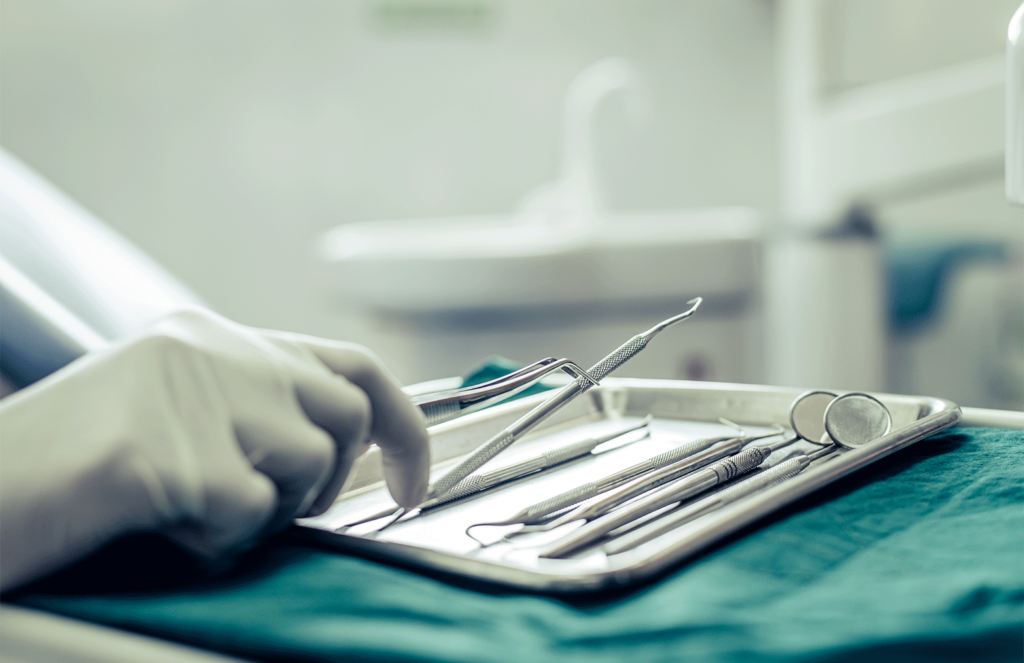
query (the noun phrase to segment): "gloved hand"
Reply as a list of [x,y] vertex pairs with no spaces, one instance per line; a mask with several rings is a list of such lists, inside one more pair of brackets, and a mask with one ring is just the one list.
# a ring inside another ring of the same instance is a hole
[[189,311],[166,318],[141,337],[84,357],[0,403],[0,588],[8,589],[75,560],[122,534],[155,529],[202,555],[215,556],[236,551],[299,516],[323,513],[341,490],[352,465],[372,441],[381,446],[387,485],[399,505],[413,506],[422,500],[428,480],[429,452],[423,418],[377,360],[360,346],[241,326],[207,312]]

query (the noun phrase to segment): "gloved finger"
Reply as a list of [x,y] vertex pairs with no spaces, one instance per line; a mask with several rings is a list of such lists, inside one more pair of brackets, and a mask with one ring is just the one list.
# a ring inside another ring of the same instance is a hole
[[276,511],[266,530],[276,531],[286,525],[294,518],[307,512],[315,499],[320,495],[336,471],[338,454],[333,439],[322,429],[313,425],[300,410],[294,413],[277,413],[273,416],[263,416],[235,422],[235,432],[241,447],[253,468],[265,475],[274,483],[278,497]]
[[334,438],[335,450],[335,461],[332,474],[306,511],[310,515],[318,515],[330,506],[343,486],[354,462],[367,449],[373,413],[371,402],[365,393],[342,377],[323,373],[306,372],[295,377],[296,395],[309,420],[327,432]]
[[398,504],[404,507],[413,507],[420,503],[426,493],[430,460],[429,441],[423,415],[401,390],[396,380],[390,376],[379,360],[362,347],[310,337],[296,336],[296,340],[306,346],[333,372],[342,376],[365,393],[372,407],[371,439],[381,448],[386,482],[392,495]]
[[341,447],[335,470],[329,481],[306,511],[297,515],[301,517],[310,517],[322,514],[332,505],[337,497],[344,489],[348,482],[352,477],[352,468],[356,461],[369,447],[368,443],[350,444]]

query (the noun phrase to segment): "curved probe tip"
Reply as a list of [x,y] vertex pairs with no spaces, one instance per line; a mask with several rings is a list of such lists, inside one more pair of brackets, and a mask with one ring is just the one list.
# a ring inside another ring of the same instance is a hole
[[466,536],[470,538],[474,541],[479,544],[481,548],[485,548],[491,545],[475,537],[471,532],[472,529],[476,527],[501,525],[504,523],[476,523],[467,527],[465,531]]
[[718,420],[719,422],[736,430],[740,433],[741,437],[745,435],[745,432],[743,428],[737,424],[723,417],[719,417]]
[[692,306],[688,310],[676,317],[680,319],[693,315],[699,308],[703,302],[703,297],[698,296],[685,303]]
[[648,340],[656,334],[659,333],[668,327],[693,315],[698,309],[703,301],[703,297],[695,297],[686,303],[691,305],[689,309],[677,315],[667,319],[659,323],[643,334],[641,336]]
[[472,534],[471,529],[478,527],[506,527],[512,525],[521,525],[520,521],[510,521],[476,523],[467,527],[465,531],[466,536],[470,538],[479,544],[481,548],[485,548],[500,542],[507,540],[505,535],[498,539],[490,543],[486,543]]

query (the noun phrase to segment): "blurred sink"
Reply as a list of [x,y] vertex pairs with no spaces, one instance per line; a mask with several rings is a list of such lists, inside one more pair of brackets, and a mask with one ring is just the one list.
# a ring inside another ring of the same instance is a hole
[[740,208],[618,212],[605,208],[594,171],[593,114],[600,101],[612,93],[624,92],[638,121],[654,112],[640,74],[629,62],[609,57],[587,67],[569,84],[563,111],[562,165],[558,179],[525,195],[518,214],[360,223],[341,226],[326,234],[319,249],[333,268],[333,285],[345,296],[348,320],[362,319],[373,343],[414,381],[459,373],[487,355],[499,354],[527,363],[546,356],[569,357],[582,364],[594,363],[631,336],[684,309],[687,300],[700,294],[706,302],[683,331],[667,335],[621,369],[623,375],[749,381],[759,378],[760,362],[758,337],[762,223],[756,211]]
[[678,329],[658,340],[618,372],[624,376],[754,382],[760,378],[761,220],[751,209],[723,208],[691,211],[618,214],[584,226],[524,224],[521,217],[481,217],[353,224],[336,228],[323,237],[321,250],[332,267],[332,286],[345,296],[345,316],[371,330],[368,340],[412,381],[459,374],[483,358],[497,353],[526,363],[545,356],[566,356],[588,366],[634,334],[685,308],[685,301],[698,294],[706,298],[699,314]]
[[761,223],[756,213],[743,207],[671,212],[640,212],[613,216],[591,225],[524,223],[521,217],[492,216],[351,224],[333,229],[323,238],[322,255],[334,265],[336,286],[352,300],[378,309],[396,312],[414,312],[615,303],[677,299],[699,294],[713,300],[715,296],[752,290],[759,279]]

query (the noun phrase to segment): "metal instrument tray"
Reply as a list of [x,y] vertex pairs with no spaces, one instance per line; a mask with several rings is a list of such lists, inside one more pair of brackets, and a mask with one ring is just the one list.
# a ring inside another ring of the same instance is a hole
[[[586,592],[628,585],[659,573],[756,520],[880,458],[957,423],[962,414],[955,403],[937,398],[875,394],[892,414],[892,432],[855,450],[840,450],[814,462],[801,473],[774,486],[704,515],[636,548],[609,556],[597,547],[566,559],[538,558],[537,548],[551,539],[530,535],[482,547],[464,533],[469,525],[508,517],[526,506],[698,438],[730,433],[718,420],[719,416],[740,424],[748,434],[769,431],[774,423],[787,423],[790,404],[801,391],[789,388],[682,381],[609,378],[559,411],[483,469],[499,467],[581,439],[605,434],[653,414],[649,437],[434,509],[375,534],[385,520],[349,528],[338,534],[335,530],[394,504],[383,484],[379,456],[373,448],[354,471],[351,488],[323,515],[298,521],[301,526],[318,530],[316,538],[336,549],[371,559],[533,591],[560,593]],[[548,396],[540,394],[478,412],[431,428],[432,478],[437,478],[490,437]],[[766,463],[776,464],[795,452],[822,448],[800,441],[773,454]]]

